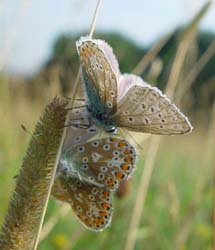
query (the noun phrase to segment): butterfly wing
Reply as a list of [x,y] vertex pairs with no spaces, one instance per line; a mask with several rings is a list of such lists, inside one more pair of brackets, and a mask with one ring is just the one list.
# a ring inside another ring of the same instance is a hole
[[115,113],[117,104],[117,79],[119,75],[119,70],[117,61],[112,51],[111,47],[101,40],[93,40],[88,37],[82,37],[76,44],[81,63],[84,82],[88,96],[90,109],[96,114],[100,114],[104,113],[107,114],[111,114]]
[[115,138],[101,138],[103,139],[93,140],[89,142],[68,150],[62,157],[61,163],[66,167],[73,173],[76,172],[81,179],[101,187],[104,187],[113,190],[117,188],[121,180],[126,180],[130,175],[134,169],[134,166],[136,158],[136,154],[134,149],[127,141]]
[[158,89],[149,85],[140,78],[134,75],[123,75],[120,79],[119,88],[121,93],[118,99],[118,108],[117,112],[113,117],[114,120],[117,126],[121,126],[133,131],[140,132],[165,135],[171,135],[188,133],[193,129],[187,117],[181,113],[179,109]]
[[52,190],[52,195],[57,199],[70,204],[75,214],[84,226],[91,230],[96,231],[101,231],[107,227],[111,223],[112,211],[112,201],[111,192],[105,188],[102,188],[86,182],[81,181],[77,176],[66,176],[60,175],[55,181]]
[[83,143],[95,136],[97,134],[101,132],[102,131],[98,127],[93,124],[91,124],[91,121],[89,117],[90,115],[86,108],[84,107],[80,107],[83,105],[79,103],[77,103],[70,112],[69,114],[69,118],[68,125],[70,125],[67,129],[67,130],[63,147],[63,151],[67,150],[67,149]]

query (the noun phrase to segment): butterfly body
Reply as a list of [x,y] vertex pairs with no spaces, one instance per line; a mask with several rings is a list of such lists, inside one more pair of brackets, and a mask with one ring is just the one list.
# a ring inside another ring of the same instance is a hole
[[179,109],[157,88],[152,86],[145,82],[140,77],[130,74],[121,74],[119,70],[118,63],[111,47],[105,41],[92,39],[88,37],[82,37],[77,43],[77,50],[79,55],[82,68],[83,82],[84,82],[88,98],[88,109],[92,118],[108,132],[113,130],[118,127],[122,127],[132,131],[156,134],[173,135],[188,133],[193,129],[187,117],[181,113]]

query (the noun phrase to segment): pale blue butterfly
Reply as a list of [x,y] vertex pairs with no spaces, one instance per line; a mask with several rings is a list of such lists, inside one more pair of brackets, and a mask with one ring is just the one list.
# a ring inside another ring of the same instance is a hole
[[192,127],[187,117],[157,88],[150,85],[137,76],[129,74],[121,74],[119,68],[117,60],[110,46],[105,41],[92,39],[88,37],[82,37],[76,44],[82,68],[83,81],[85,85],[88,98],[88,109],[94,121],[98,124],[105,128],[106,131],[113,132],[118,127],[122,127],[132,131],[166,135],[171,135],[184,134],[191,131]]

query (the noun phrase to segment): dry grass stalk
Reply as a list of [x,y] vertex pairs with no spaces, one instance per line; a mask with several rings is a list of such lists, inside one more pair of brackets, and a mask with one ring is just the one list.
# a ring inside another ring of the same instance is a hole
[[187,93],[189,89],[192,85],[196,79],[199,74],[203,69],[215,52],[215,42],[214,40],[211,44],[199,59],[196,64],[192,67],[192,69],[182,82],[184,83],[182,87],[181,85],[178,91],[178,94],[176,98],[176,102],[179,103],[180,101],[179,96],[180,98],[182,97]]
[[173,33],[172,31],[171,31],[160,40],[159,43],[158,43],[148,51],[148,52],[139,62],[136,66],[133,71],[133,74],[135,74],[139,75],[143,73],[148,66],[155,58],[159,52],[169,40]]
[[67,102],[65,99],[61,99],[55,98],[46,108],[42,117],[37,124],[31,139],[30,144],[23,162],[22,167],[16,181],[16,185],[2,229],[0,236],[0,249],[5,250],[25,250],[32,249],[32,245],[41,215],[44,205],[46,195],[52,174],[54,164],[62,134],[65,120],[68,111],[66,110]]
[[[155,161],[159,146],[161,137],[152,137],[150,142],[145,164],[144,169],[142,173],[137,193],[136,202],[135,202],[132,214],[131,221],[128,232],[128,235],[125,247],[125,250],[133,250],[135,245],[136,239],[139,223],[144,205],[145,199],[147,194],[152,173],[153,172],[154,162]],[[181,39],[173,64],[169,77],[165,93],[171,98],[173,98],[174,93],[178,84],[181,70],[184,62],[187,51],[188,51],[189,45],[192,40],[198,24],[204,15],[207,11],[212,1],[209,1],[200,11],[194,18],[182,34]]]
[[[67,126],[65,126],[63,132],[63,134],[60,141],[57,156],[55,162],[54,168],[52,176],[48,190],[47,194],[44,208],[40,223],[36,236],[34,244],[33,250],[36,250],[39,243],[39,239],[42,228],[42,226],[47,208],[48,202],[49,197],[50,197],[52,185],[54,181],[56,170],[59,162],[61,151],[65,138],[67,131]],[[71,98],[70,105],[73,106],[78,89],[78,85],[80,81],[81,69],[79,66],[79,70],[74,84],[72,93],[71,94]],[[93,18],[89,34],[89,36],[93,37],[92,36],[94,32],[96,22],[99,11],[102,1],[103,0],[98,0],[97,3]],[[69,122],[70,117],[71,116],[67,115],[65,124],[66,123],[67,125]],[[55,225],[55,223],[51,223],[51,221],[50,220],[50,224]],[[48,229],[51,230],[51,227]]]

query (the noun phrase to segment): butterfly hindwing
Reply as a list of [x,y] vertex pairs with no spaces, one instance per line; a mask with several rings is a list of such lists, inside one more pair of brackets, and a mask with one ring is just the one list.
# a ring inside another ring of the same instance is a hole
[[134,169],[134,165],[136,158],[135,150],[127,141],[115,138],[101,138],[103,139],[93,140],[89,142],[78,146],[64,153],[61,161],[63,165],[70,164],[72,167],[72,172],[77,172],[81,179],[97,185],[103,187],[113,190],[117,188],[120,181],[128,179],[128,178]]
[[172,102],[159,90],[155,87],[151,87],[150,85],[146,83],[139,77],[132,75],[124,75],[124,77],[120,77],[126,86],[124,92],[126,92],[122,95],[120,100],[119,100],[117,113],[113,116],[117,126],[126,128],[133,131],[149,133],[156,134],[181,134],[190,132],[192,128],[188,120]]
[[118,65],[114,55],[112,54],[112,50],[104,41],[91,39],[89,37],[85,37],[80,39],[77,43],[77,48],[81,63],[84,82],[88,96],[89,102],[90,107],[96,115],[104,113],[111,114],[116,111],[117,101],[117,74],[119,74],[118,69]]
[[55,181],[52,190],[52,195],[57,199],[70,204],[75,214],[84,226],[91,230],[96,231],[101,231],[107,227],[110,224],[112,215],[112,202],[111,191],[105,188],[99,187],[89,183],[81,181],[78,177],[74,176],[66,176],[60,175]]

